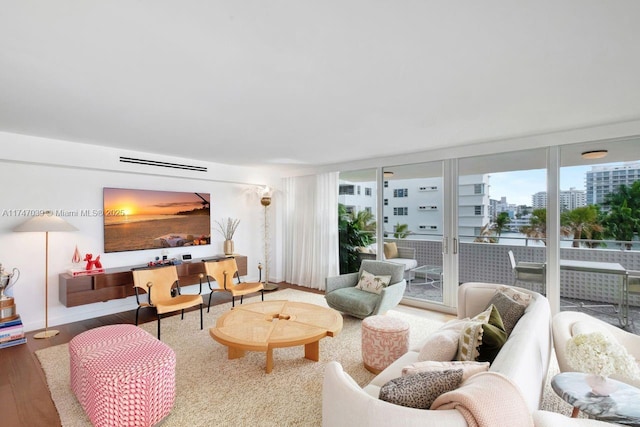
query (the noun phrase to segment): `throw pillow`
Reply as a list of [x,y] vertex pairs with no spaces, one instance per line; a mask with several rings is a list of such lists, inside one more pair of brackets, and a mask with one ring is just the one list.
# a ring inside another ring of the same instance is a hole
[[500,350],[507,340],[507,334],[505,330],[499,313],[495,306],[491,306],[491,312],[489,320],[487,323],[482,325],[483,332],[482,337],[482,343],[479,349],[479,357],[475,360],[482,362],[488,362],[492,363]]
[[499,313],[493,304],[484,311],[476,316],[466,323],[462,330],[459,341],[458,354],[458,360],[465,361],[484,361],[493,362],[497,354],[506,341],[507,335]]
[[448,370],[436,372],[424,372],[413,375],[392,379],[381,387],[379,394],[379,399],[402,406],[420,409],[429,409],[434,400],[443,393],[456,389],[462,383],[462,369],[456,370]]
[[524,314],[526,307],[514,300],[504,293],[498,291],[494,295],[487,306],[488,307],[493,304],[498,311],[502,320],[507,335],[510,335],[515,326],[518,321]]
[[390,283],[391,277],[390,275],[386,276],[376,276],[363,270],[356,288],[364,291],[379,294],[381,293],[383,288],[387,287]]
[[496,291],[503,293],[508,296],[515,301],[527,307],[529,305],[533,298],[532,294],[525,293],[508,286],[499,286]]
[[426,372],[462,369],[462,382],[474,375],[481,372],[488,371],[490,364],[487,362],[463,361],[425,361],[421,362],[417,362],[407,366],[402,369],[402,376],[413,375],[422,372]]
[[356,251],[359,253],[363,253],[367,254],[372,253],[370,249],[367,247],[358,246],[357,248],[356,246]]
[[462,329],[469,319],[455,319],[446,323],[427,338],[422,345],[417,360],[420,361],[450,361],[455,359],[458,349],[459,337]]
[[397,246],[395,242],[391,242],[389,243],[384,243],[384,254],[386,259],[389,259],[398,258],[398,251]]
[[450,361],[454,359],[458,351],[458,347],[460,332],[453,330],[436,331],[432,334],[422,347],[418,356],[418,361]]

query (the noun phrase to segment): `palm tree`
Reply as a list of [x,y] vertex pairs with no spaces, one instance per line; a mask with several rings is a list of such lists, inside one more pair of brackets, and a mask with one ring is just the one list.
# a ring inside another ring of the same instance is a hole
[[375,240],[376,226],[376,222],[373,215],[370,211],[364,210],[356,212],[352,212],[350,215],[350,220],[354,227],[362,232],[362,237],[365,242],[365,246],[371,243]]
[[[606,195],[603,204],[610,211],[602,217],[602,223],[605,229],[605,236],[611,238],[621,241],[629,242],[633,240],[635,235],[640,232],[640,181],[635,181],[631,186],[621,185],[616,192],[612,193]],[[626,249],[631,249],[631,243],[625,243]]]
[[632,247],[631,241],[633,240],[635,234],[640,227],[640,218],[638,218],[638,213],[634,214],[633,209],[629,207],[626,200],[620,205],[612,206],[608,214],[602,219],[602,223],[605,227],[605,232],[606,236],[624,242],[626,249],[630,250]]
[[492,228],[495,232],[497,234],[498,240],[498,242],[502,232],[507,229],[508,224],[511,222],[510,218],[507,212],[501,212],[497,217]]
[[587,206],[583,206],[561,214],[561,225],[566,228],[566,233],[569,235],[573,234],[573,242],[572,246],[576,248],[580,247],[580,241],[583,236],[588,240],[592,240],[595,234],[603,232],[603,227],[598,222],[599,210],[597,206],[593,205],[589,205]]
[[532,213],[530,225],[521,227],[520,232],[524,234],[528,237],[538,240],[542,240],[543,243],[546,247],[546,208],[540,208],[538,209],[534,209]]
[[347,213],[345,206],[342,204],[338,204],[339,228],[339,262],[340,274],[344,274],[358,271],[359,267],[359,261],[358,253],[356,248],[360,246],[366,246],[365,234],[358,229],[351,220],[351,214]]
[[490,223],[486,223],[480,230],[480,234],[474,240],[474,242],[479,243],[497,243],[497,240],[493,235],[494,232],[490,226]]
[[402,224],[398,223],[394,228],[394,238],[398,239],[402,239],[407,237],[407,236],[411,234],[411,232],[408,228],[408,224]]

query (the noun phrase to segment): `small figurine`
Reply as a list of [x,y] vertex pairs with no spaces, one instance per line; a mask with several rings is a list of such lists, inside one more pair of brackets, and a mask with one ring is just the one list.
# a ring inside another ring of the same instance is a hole
[[77,246],[76,244],[75,249],[72,259],[72,263],[77,264],[81,262],[81,256]]
[[100,261],[100,256],[97,256],[95,260],[92,259],[93,255],[88,253],[85,256],[84,261],[88,261],[86,265],[85,270],[90,270],[102,268],[102,265]]

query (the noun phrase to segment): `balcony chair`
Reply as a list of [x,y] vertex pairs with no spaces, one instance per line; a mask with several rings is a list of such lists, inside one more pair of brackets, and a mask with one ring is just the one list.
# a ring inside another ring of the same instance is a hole
[[[359,272],[345,274],[338,276],[325,278],[326,290],[325,299],[330,307],[342,312],[361,319],[374,315],[382,314],[399,304],[403,297],[406,286],[406,282],[403,277],[404,271],[404,265],[387,261],[363,260]],[[382,288],[380,294],[359,289],[356,287],[364,271],[377,276],[391,276],[388,286]]]
[[[202,308],[203,300],[201,294],[193,295],[182,295],[179,284],[176,266],[172,266],[138,269],[132,270],[135,294],[138,305],[136,312],[135,324],[138,325],[139,315],[140,308],[152,308],[156,311],[157,319],[157,336],[160,340],[160,326],[161,315],[167,313],[181,310],[181,319],[184,319],[184,309],[200,305],[200,329],[203,330],[203,315]],[[141,301],[139,290],[142,289],[147,295],[147,302]],[[175,284],[176,288],[174,295],[171,293]]]
[[[264,301],[264,285],[260,282],[241,282],[236,262],[234,258],[227,258],[220,260],[204,261],[206,277],[210,290],[207,312],[210,310],[211,298],[214,292],[220,291],[230,293],[232,297],[232,307],[235,307],[235,297],[240,295],[240,303],[242,304],[244,295],[257,292],[261,292],[262,301]],[[237,277],[238,284],[233,283],[234,276]],[[216,286],[213,285],[211,279],[215,280]],[[202,276],[200,282],[202,285]]]
[[508,250],[508,254],[511,267],[514,274],[514,279],[512,285],[516,285],[517,282],[535,283],[541,285],[542,289],[531,289],[542,294],[546,294],[546,264],[542,263],[528,262],[516,262],[514,255],[512,250]]
[[[574,370],[569,366],[566,355],[566,345],[568,341],[574,334],[594,332],[599,331],[608,336],[612,336],[619,344],[626,348],[627,352],[633,356],[637,361],[640,360],[640,336],[639,336],[591,316],[585,313],[572,311],[564,311],[555,315],[552,320],[552,329],[554,346],[560,372],[569,372]],[[612,378],[640,388],[640,379],[632,380],[628,378],[611,375]]]
[[[384,249],[381,259],[387,261],[402,264],[404,268],[404,278],[408,281],[414,278],[413,272],[411,270],[419,265],[418,264],[416,258],[416,249],[409,247],[398,247],[395,242],[384,242]],[[358,251],[358,256],[361,262],[366,259],[369,260],[377,260],[376,250],[377,248],[375,243],[367,247],[359,248]]]

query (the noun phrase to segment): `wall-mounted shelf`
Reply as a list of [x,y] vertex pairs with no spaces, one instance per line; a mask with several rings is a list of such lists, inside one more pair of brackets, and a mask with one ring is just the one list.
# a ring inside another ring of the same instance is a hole
[[[134,295],[132,269],[145,267],[142,265],[107,269],[101,274],[74,277],[67,273],[59,274],[59,299],[66,307],[70,307],[123,298]],[[203,261],[218,257],[209,257],[199,261],[183,262],[182,264],[176,265],[181,286],[198,284],[200,275],[205,273]],[[234,255],[238,268],[239,276],[247,276],[247,257],[242,255]]]

